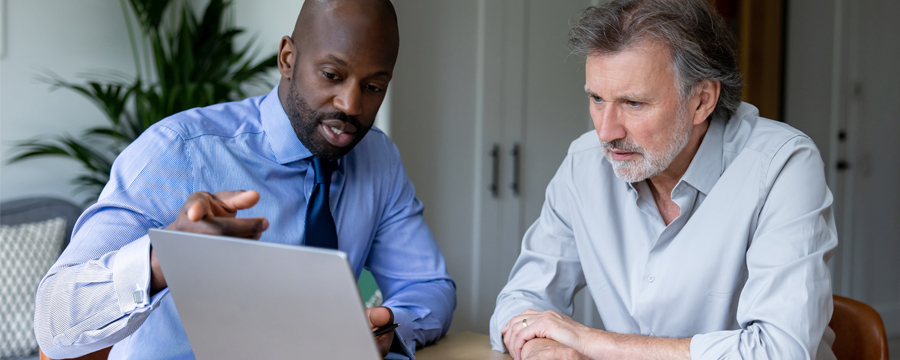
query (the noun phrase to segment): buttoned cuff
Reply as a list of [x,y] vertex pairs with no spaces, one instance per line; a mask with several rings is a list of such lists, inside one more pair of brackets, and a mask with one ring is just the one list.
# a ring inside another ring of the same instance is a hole
[[394,352],[390,352],[383,358],[386,360],[407,360],[414,359],[399,353]]
[[112,267],[113,273],[113,284],[116,292],[119,308],[123,314],[128,314],[140,308],[150,307],[154,299],[157,303],[161,296],[155,296],[152,300],[149,295],[150,269],[150,237],[146,235],[122,247],[117,253]]
[[395,330],[394,339],[389,352],[384,359],[389,360],[414,360],[415,358],[412,351],[408,348],[400,335]]
[[413,355],[416,348],[416,345],[413,332],[414,328],[413,323],[413,319],[417,317],[410,311],[406,309],[395,307],[390,307],[391,310],[394,316],[394,322],[401,325],[395,329],[394,343],[391,349],[392,353],[396,349],[405,354],[411,359],[415,359]]
[[742,330],[728,330],[724,331],[719,331],[703,334],[694,335],[691,340],[690,347],[691,359],[718,359],[739,353],[737,336],[738,338]]
[[502,339],[502,335],[500,331],[511,319],[528,309],[533,309],[541,311],[542,307],[527,300],[511,298],[501,304],[498,304],[491,318],[489,332],[492,350],[507,354],[508,351]]

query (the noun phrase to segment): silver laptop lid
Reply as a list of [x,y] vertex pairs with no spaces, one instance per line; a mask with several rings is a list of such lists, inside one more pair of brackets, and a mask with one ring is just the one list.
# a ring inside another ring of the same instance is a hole
[[195,356],[199,359],[379,359],[372,333],[368,325],[354,276],[344,253],[339,251],[261,242],[164,230],[150,229],[149,236]]

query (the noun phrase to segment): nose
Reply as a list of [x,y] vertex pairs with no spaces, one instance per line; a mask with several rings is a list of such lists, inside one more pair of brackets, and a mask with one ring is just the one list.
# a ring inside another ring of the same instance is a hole
[[620,116],[615,106],[607,106],[606,105],[599,107],[591,107],[591,113],[592,119],[597,133],[600,140],[606,142],[610,142],[614,140],[623,138],[627,135],[625,129],[621,121]]
[[354,116],[358,115],[362,112],[361,91],[359,85],[349,81],[334,98],[333,103],[335,107],[348,115]]

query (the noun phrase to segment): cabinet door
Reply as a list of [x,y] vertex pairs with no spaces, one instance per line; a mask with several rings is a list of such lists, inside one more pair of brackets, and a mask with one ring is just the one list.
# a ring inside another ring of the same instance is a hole
[[900,269],[897,265],[900,249],[896,236],[900,229],[900,209],[897,205],[900,191],[896,185],[900,180],[900,148],[896,140],[900,128],[900,73],[895,68],[900,59],[900,45],[895,34],[900,33],[900,25],[892,16],[900,11],[900,2],[865,0],[847,2],[831,1],[797,0],[788,3],[785,121],[810,136],[822,153],[830,189],[834,196],[833,209],[837,226],[839,242],[836,253],[831,260],[834,293],[869,303],[881,315],[889,337],[900,337]]
[[[449,272],[457,284],[458,305],[454,316],[452,331],[473,331],[487,333],[497,297],[519,253],[522,236],[540,212],[546,186],[565,156],[569,143],[591,127],[584,87],[584,59],[569,55],[567,44],[569,27],[575,16],[591,4],[591,0],[462,0],[446,1],[394,0],[400,25],[401,48],[391,85],[390,124],[391,136],[398,147],[410,178],[416,186],[417,196],[425,205],[425,217],[446,258]],[[518,143],[519,149],[517,177],[512,150]],[[518,195],[510,186],[516,177],[519,183]],[[496,195],[489,187],[496,184]],[[578,304],[579,311],[589,305]],[[490,156],[496,145],[496,156]]]
[[900,337],[900,267],[898,261],[900,246],[897,236],[900,232],[900,208],[897,201],[900,197],[900,148],[897,144],[897,137],[900,133],[900,74],[896,67],[900,60],[900,42],[895,34],[900,34],[900,25],[894,17],[900,12],[900,2],[890,1],[865,0],[848,3],[849,55],[847,91],[848,123],[847,156],[849,167],[846,171],[837,171],[847,184],[844,190],[843,229],[839,229],[839,238],[843,245],[836,256],[843,256],[843,285],[839,292],[865,302],[875,308],[882,317],[889,337]]
[[[481,110],[484,116],[482,145],[484,158],[485,190],[496,180],[496,193],[486,191],[480,200],[480,230],[478,244],[478,274],[473,280],[475,300],[473,325],[475,331],[488,331],[487,320],[493,312],[496,297],[506,282],[510,271],[520,251],[522,237],[527,229],[539,216],[547,185],[564,158],[570,143],[583,133],[592,129],[584,87],[584,59],[570,54],[567,43],[570,27],[580,12],[592,4],[591,0],[528,1],[513,0],[504,2],[489,2],[484,9],[486,19],[501,19],[502,25],[484,23],[483,55],[484,66]],[[585,291],[576,303],[576,320],[589,323],[598,317]],[[499,168],[496,178],[493,174],[495,165]],[[491,154],[496,146],[497,154]]]
[[[571,26],[578,18],[581,11],[594,3],[590,0],[576,0],[554,1],[530,0],[527,7],[525,67],[522,126],[521,200],[519,238],[538,217],[543,205],[546,187],[566,155],[569,144],[583,133],[594,129],[589,114],[588,98],[584,91],[585,77],[585,58],[571,54],[568,47],[568,34]],[[599,326],[600,320],[594,305],[586,288],[576,297],[574,319],[589,326]]]

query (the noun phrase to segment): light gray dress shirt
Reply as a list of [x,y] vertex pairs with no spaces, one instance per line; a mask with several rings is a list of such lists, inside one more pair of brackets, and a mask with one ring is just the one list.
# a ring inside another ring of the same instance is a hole
[[511,318],[527,309],[553,310],[572,315],[574,294],[587,285],[607,331],[665,337],[691,337],[691,359],[834,359],[830,349],[834,334],[827,326],[832,314],[832,289],[828,263],[837,244],[831,194],[825,182],[824,165],[816,146],[807,136],[785,124],[758,117],[757,108],[744,103],[729,121],[712,121],[696,155],[670,196],[682,213],[666,227],[646,182],[631,184],[618,179],[602,151],[596,132],[586,133],[571,144],[568,154],[547,189],[541,215],[525,234],[520,255],[511,272],[509,281],[500,294],[490,323],[492,348],[505,351],[499,331]]

